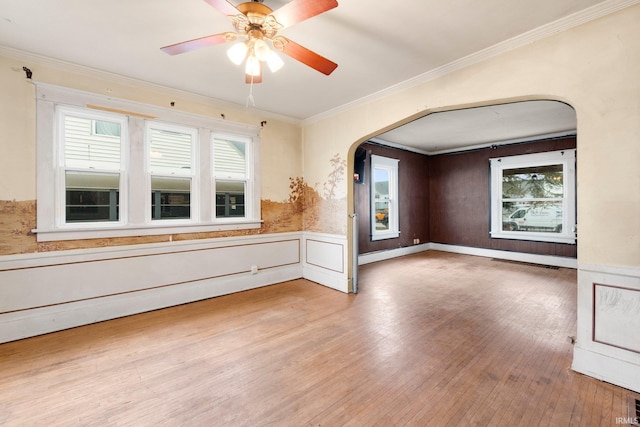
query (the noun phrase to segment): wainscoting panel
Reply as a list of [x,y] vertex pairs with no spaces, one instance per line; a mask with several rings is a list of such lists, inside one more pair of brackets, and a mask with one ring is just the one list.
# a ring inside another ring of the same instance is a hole
[[348,249],[346,236],[331,235],[319,233],[305,232],[303,240],[304,255],[303,270],[303,278],[317,282],[329,287],[345,292],[349,292],[348,263]]
[[577,316],[578,324],[577,337],[572,368],[577,371],[594,377],[635,391],[640,393],[640,316],[640,268],[632,268],[586,265],[579,265],[578,274],[578,303]]
[[144,245],[101,249],[57,252],[3,257],[0,261],[0,343],[53,331],[235,292],[302,277],[302,258],[301,233],[283,233],[279,234]]

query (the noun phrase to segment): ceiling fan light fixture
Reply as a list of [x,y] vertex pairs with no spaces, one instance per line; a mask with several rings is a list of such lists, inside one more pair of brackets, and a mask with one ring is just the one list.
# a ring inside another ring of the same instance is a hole
[[266,61],[271,71],[275,73],[276,72],[283,67],[284,63],[282,59],[280,57],[275,51],[271,50],[270,51],[268,57]]
[[266,42],[262,39],[256,39],[253,45],[253,48],[255,56],[258,60],[263,62],[267,61],[270,55],[271,50]]
[[235,64],[235,65],[239,65],[243,62],[247,55],[248,48],[245,42],[241,42],[235,44],[227,50],[227,55],[231,62]]
[[261,68],[260,61],[253,55],[249,55],[246,62],[245,67],[245,74],[249,76],[260,76],[261,74]]
[[286,4],[275,11],[262,4],[262,0],[245,0],[236,6],[229,0],[205,0],[210,5],[231,19],[235,31],[215,34],[162,47],[161,50],[170,55],[175,55],[198,49],[202,47],[234,42],[239,38],[243,38],[244,42],[236,43],[227,50],[227,56],[232,63],[240,66],[245,61],[245,83],[262,83],[262,68],[264,63],[275,73],[285,64],[275,51],[288,56],[326,75],[331,74],[338,65],[316,53],[284,37],[278,35],[278,31],[328,11],[338,6],[337,0],[289,0]]

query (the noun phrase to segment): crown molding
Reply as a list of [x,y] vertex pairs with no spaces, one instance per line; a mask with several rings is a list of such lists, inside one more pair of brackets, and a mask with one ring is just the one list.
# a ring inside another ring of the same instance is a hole
[[501,54],[560,33],[640,3],[640,0],[607,0],[593,6],[519,35],[424,73],[405,81],[361,98],[302,120],[302,126],[306,126],[366,104],[419,85],[486,60]]
[[425,150],[396,143],[377,137],[371,138],[368,141],[382,145],[403,150],[430,156],[444,154],[456,153],[480,149],[497,146],[501,146],[526,142],[534,142],[557,138],[568,137],[577,135],[577,131],[574,129],[565,131],[525,136],[517,138],[487,142],[483,142],[478,144],[459,146],[454,148],[438,150]]

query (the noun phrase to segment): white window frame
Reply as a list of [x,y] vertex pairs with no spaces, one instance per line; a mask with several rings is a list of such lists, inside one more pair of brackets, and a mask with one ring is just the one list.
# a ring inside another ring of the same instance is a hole
[[[490,159],[491,175],[491,229],[490,234],[492,238],[510,239],[571,244],[576,244],[576,194],[575,190],[576,152],[575,148],[557,151],[495,158]],[[562,164],[563,170],[562,229],[561,233],[549,232],[513,231],[503,230],[503,212],[502,183],[503,171],[508,169],[555,165]]]
[[[399,225],[398,180],[398,170],[399,160],[391,158],[375,155],[371,155],[370,159],[371,163],[370,198],[371,238],[372,241],[395,238],[398,238],[400,234]],[[377,230],[376,225],[375,214],[376,210],[375,181],[375,169],[379,169],[387,171],[389,176],[389,193],[388,230]]]
[[[166,123],[153,120],[145,120],[145,156],[146,186],[147,190],[146,195],[146,201],[147,205],[146,214],[147,223],[158,223],[165,222],[169,225],[196,223],[199,221],[199,206],[200,202],[199,191],[199,145],[198,130],[192,127],[176,125],[171,123]],[[152,177],[173,178],[187,178],[191,180],[190,189],[190,218],[178,219],[153,219],[151,211],[153,202],[152,197]],[[182,171],[172,171],[171,173],[161,170],[154,170],[150,164],[151,154],[151,129],[187,134],[191,136],[191,150],[190,169]]]
[[[124,100],[34,81],[36,89],[37,228],[33,230],[38,242],[102,238],[206,232],[260,228],[262,223],[260,216],[260,172],[259,127],[231,123],[209,117],[182,112],[166,107],[161,107]],[[64,224],[63,213],[64,193],[60,187],[59,140],[56,110],[71,108],[99,118],[105,113],[123,117],[127,125],[121,132],[121,137],[127,141],[127,150],[121,158],[125,172],[121,177],[120,208],[119,221]],[[197,130],[195,159],[197,188],[192,189],[192,198],[197,200],[197,206],[191,208],[192,219],[183,221],[179,219],[150,221],[150,186],[146,169],[145,128],[147,119],[183,127],[190,127]],[[211,142],[211,133],[223,133],[246,139],[251,154],[250,177],[246,198],[251,204],[251,209],[246,211],[244,217],[216,219],[212,197]]]
[[[254,178],[255,162],[253,161],[254,155],[254,148],[250,138],[240,136],[227,133],[216,132],[212,133],[210,142],[211,148],[211,164],[212,172],[211,176],[212,200],[212,214],[216,221],[223,223],[236,221],[239,217],[216,217],[216,197],[217,193],[216,182],[218,180],[232,182],[243,182],[245,190],[244,200],[245,202],[245,213],[244,218],[249,218],[256,215],[256,207],[259,207],[259,200],[256,201],[251,195],[255,193],[254,184]],[[240,177],[226,176],[218,173],[215,169],[215,139],[234,140],[245,144],[245,177]]]
[[[54,154],[56,165],[52,181],[55,185],[53,192],[55,200],[54,219],[56,227],[62,230],[78,229],[107,228],[126,224],[128,208],[127,201],[127,169],[128,159],[127,155],[129,150],[127,125],[128,123],[125,116],[97,111],[89,111],[80,108],[65,106],[58,106],[55,110],[55,144],[56,150]],[[99,165],[93,165],[89,167],[65,166],[65,119],[68,115],[94,121],[101,120],[119,123],[121,127],[120,146],[120,166],[116,169],[108,169]],[[66,222],[66,173],[68,172],[76,172],[113,174],[119,173],[119,192],[120,204],[119,219],[115,221]]]

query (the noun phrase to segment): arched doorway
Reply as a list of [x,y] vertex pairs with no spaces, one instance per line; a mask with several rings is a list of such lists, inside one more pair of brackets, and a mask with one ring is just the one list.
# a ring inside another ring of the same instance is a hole
[[[550,256],[557,256],[563,266],[575,267],[577,252],[575,242],[575,218],[563,228],[567,235],[574,233],[573,244],[559,243],[552,239],[531,245],[531,241],[562,229],[548,230],[544,227],[528,227],[528,233],[534,236],[525,243],[520,242],[525,233],[498,240],[493,233],[491,215],[496,215],[496,205],[492,200],[490,159],[576,149],[576,114],[572,107],[562,102],[550,100],[537,100],[506,103],[432,113],[369,139],[354,148],[353,214],[358,218],[352,234],[354,253],[354,282],[357,282],[357,265],[434,248],[469,251],[473,253],[499,257],[504,250],[527,262],[550,262]],[[398,199],[399,236],[386,239],[375,239],[376,226],[385,221],[385,203],[375,203],[376,191],[386,197]],[[385,183],[376,182],[372,161],[373,156],[399,160],[397,189],[385,189]],[[525,198],[509,207],[527,206]],[[554,215],[564,215],[563,211],[556,209]],[[572,207],[575,213],[575,193]],[[505,208],[504,214],[512,213]]]

